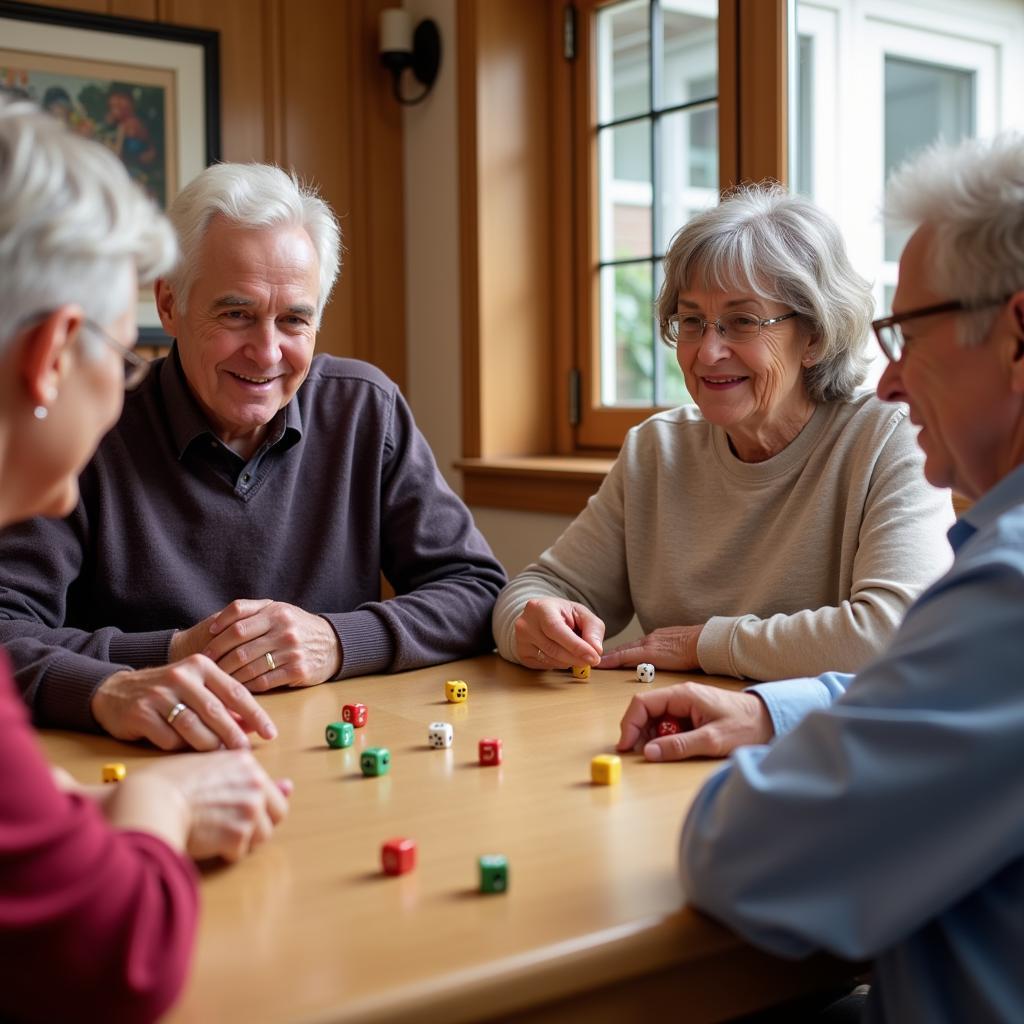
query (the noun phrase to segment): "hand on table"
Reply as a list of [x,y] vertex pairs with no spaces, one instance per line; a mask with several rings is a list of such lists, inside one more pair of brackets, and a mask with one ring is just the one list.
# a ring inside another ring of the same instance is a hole
[[298,687],[315,685],[336,677],[341,667],[341,649],[335,630],[326,619],[284,602],[260,600],[236,600],[210,619],[208,628],[212,638],[202,652],[252,692],[261,692],[282,686]]
[[702,625],[660,628],[638,639],[621,644],[605,653],[597,667],[603,669],[634,667],[641,663],[650,663],[657,669],[673,671],[691,671],[701,669],[697,657],[697,647]]
[[600,660],[605,630],[605,625],[590,609],[579,603],[560,598],[539,598],[528,601],[514,624],[515,654],[524,666],[535,669],[568,668],[581,665],[597,666]]
[[[145,782],[152,778],[174,786],[187,808],[187,837],[184,842],[185,851],[196,861],[218,856],[235,862],[265,841],[287,814],[289,798],[294,788],[290,779],[272,780],[251,753],[244,751],[221,751],[159,760],[148,766],[133,771],[119,789],[129,782]],[[109,814],[113,821],[118,815],[118,807],[110,801]]]
[[[202,750],[214,750],[221,746],[242,750],[250,746],[246,732],[255,732],[265,739],[274,739],[276,730],[270,718],[244,686],[202,655],[193,655],[174,664],[136,671],[123,670],[108,676],[92,695],[92,711],[99,725],[115,738],[126,740],[146,739],[164,750],[177,750],[187,746]],[[185,706],[179,713],[173,713],[179,703]]]
[[[766,743],[774,736],[774,728],[766,706],[756,694],[738,692],[692,681],[652,690],[633,698],[620,724],[621,733],[616,749],[623,753],[641,748],[648,761],[675,761],[697,756],[722,758],[739,746]],[[666,714],[684,720],[684,732],[658,737],[655,732],[657,720]]]

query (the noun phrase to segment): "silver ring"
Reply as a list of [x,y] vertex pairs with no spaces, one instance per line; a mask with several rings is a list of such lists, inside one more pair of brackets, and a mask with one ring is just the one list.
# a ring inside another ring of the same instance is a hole
[[264,656],[269,667],[269,670],[274,671],[277,667],[271,652],[266,652]]
[[187,709],[187,705],[181,702],[178,702],[171,708],[166,717],[166,721],[169,725],[173,725],[178,716]]

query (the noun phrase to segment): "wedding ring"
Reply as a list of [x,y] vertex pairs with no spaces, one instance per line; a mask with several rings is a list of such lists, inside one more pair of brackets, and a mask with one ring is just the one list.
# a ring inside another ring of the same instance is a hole
[[166,721],[169,725],[173,725],[178,716],[187,709],[186,703],[178,702],[171,708],[166,717]]
[[266,652],[264,656],[268,665],[270,671],[274,671],[277,667],[271,652]]
[[538,660],[544,660],[546,656],[544,651],[538,647],[536,650],[536,656]]

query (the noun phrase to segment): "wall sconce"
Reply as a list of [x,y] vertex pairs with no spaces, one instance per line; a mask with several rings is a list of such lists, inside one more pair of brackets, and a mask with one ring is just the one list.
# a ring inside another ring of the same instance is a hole
[[[411,17],[408,12],[400,8],[391,8],[380,11],[380,61],[392,74],[394,98],[403,105],[414,105],[422,102],[431,91],[439,70],[441,59],[441,40],[436,22],[431,19],[420,21],[413,33]],[[403,72],[410,67],[414,77],[424,88],[418,96],[407,98],[402,95],[401,84]]]

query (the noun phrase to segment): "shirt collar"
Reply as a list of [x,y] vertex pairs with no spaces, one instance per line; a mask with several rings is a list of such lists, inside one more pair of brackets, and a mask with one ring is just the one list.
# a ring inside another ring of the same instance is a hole
[[[187,381],[175,341],[168,356],[161,364],[159,385],[174,447],[179,461],[196,438],[217,437]],[[289,447],[302,437],[302,417],[298,402],[294,398],[271,419],[269,436],[273,445],[286,438]]]
[[973,504],[947,532],[948,539],[955,553],[977,531],[990,525],[1011,508],[1024,503],[1024,464],[1017,467],[1001,480]]

